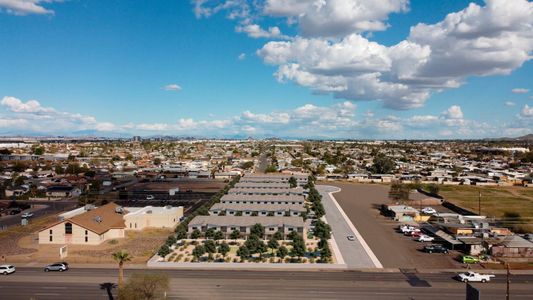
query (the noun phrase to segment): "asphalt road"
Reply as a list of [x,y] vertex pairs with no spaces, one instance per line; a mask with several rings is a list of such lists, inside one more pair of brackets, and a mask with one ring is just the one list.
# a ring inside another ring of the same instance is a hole
[[[403,273],[346,271],[326,272],[253,271],[219,270],[126,270],[126,276],[135,272],[165,273],[169,276],[171,288],[168,292],[168,299],[436,299],[462,299],[465,294],[465,284],[452,279],[454,273],[408,274]],[[106,291],[100,288],[101,283],[116,282],[116,269],[72,269],[63,273],[44,273],[41,268],[18,268],[15,274],[0,277],[0,299],[109,299]],[[533,275],[513,275],[511,289],[512,299],[529,299],[533,293]],[[482,284],[473,284],[475,288],[480,288],[482,299],[504,299],[506,285],[504,276],[497,276],[493,282]]]
[[331,226],[333,236],[340,250],[346,265],[350,268],[372,268],[376,267],[372,260],[358,239],[351,241],[346,238],[350,235],[355,236],[355,234],[350,227],[329,195],[328,192],[335,192],[340,189],[336,187],[318,185],[317,189],[322,195],[322,201],[326,214],[327,223]]

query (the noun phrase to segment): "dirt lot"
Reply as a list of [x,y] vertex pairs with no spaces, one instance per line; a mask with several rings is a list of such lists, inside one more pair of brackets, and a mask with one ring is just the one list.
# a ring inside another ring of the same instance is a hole
[[340,187],[342,191],[333,195],[378,258],[384,267],[397,268],[452,268],[461,267],[461,264],[453,259],[458,253],[442,254],[429,254],[418,251],[424,245],[418,242],[412,241],[411,238],[403,236],[395,230],[399,223],[392,220],[381,215],[377,207],[384,203],[389,203],[388,194],[390,186],[374,184],[336,183],[332,182],[323,183]]

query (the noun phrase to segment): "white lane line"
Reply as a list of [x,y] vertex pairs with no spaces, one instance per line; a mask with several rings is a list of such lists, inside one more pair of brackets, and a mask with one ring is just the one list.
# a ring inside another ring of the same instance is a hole
[[361,244],[367,254],[370,258],[374,264],[376,268],[383,268],[382,264],[380,262],[376,256],[360,234],[350,220],[344,211],[338,203],[332,193],[336,193],[340,191],[340,187],[337,191],[332,192],[328,192],[329,195],[345,220]]

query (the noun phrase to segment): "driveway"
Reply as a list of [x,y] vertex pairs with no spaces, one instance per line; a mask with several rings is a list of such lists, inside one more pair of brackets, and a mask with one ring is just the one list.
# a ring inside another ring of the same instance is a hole
[[[332,229],[333,235],[344,260],[344,261],[348,268],[371,268],[382,267],[377,259],[372,260],[372,250],[370,250],[359,234],[353,230],[354,226],[348,223],[348,222],[339,209],[331,197],[329,193],[337,192],[341,189],[331,186],[318,185],[316,188],[322,194],[322,202],[326,212],[326,219]],[[355,241],[349,241],[347,238],[348,234],[356,237]]]

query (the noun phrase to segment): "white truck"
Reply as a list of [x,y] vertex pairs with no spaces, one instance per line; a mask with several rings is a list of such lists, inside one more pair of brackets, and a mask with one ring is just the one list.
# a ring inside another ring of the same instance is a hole
[[463,282],[484,282],[482,283],[489,282],[493,277],[494,279],[495,275],[487,275],[474,272],[471,271],[469,272],[458,274],[458,276],[459,280]]

